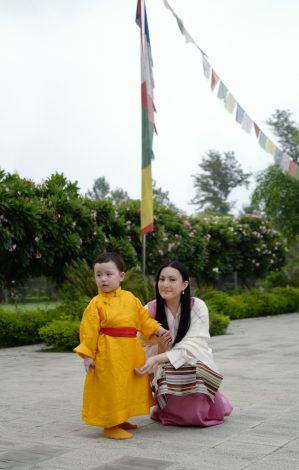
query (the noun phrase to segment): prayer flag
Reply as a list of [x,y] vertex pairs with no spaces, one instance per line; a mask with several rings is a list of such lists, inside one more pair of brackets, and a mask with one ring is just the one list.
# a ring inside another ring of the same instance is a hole
[[243,119],[244,113],[245,112],[243,108],[237,103],[236,120],[237,122],[241,124]]
[[136,22],[140,29],[140,47],[141,69],[141,85],[142,129],[142,174],[141,207],[141,234],[142,236],[153,231],[153,209],[152,186],[152,177],[151,162],[154,157],[152,148],[154,131],[156,132],[154,116],[155,108],[153,98],[153,94],[154,82],[152,72],[153,61],[152,61],[150,40],[146,9],[144,0],[137,0]]
[[290,160],[288,171],[288,174],[291,176],[296,177],[297,171],[297,167],[296,163],[292,160]]
[[254,127],[255,133],[257,138],[259,138],[260,131],[261,131],[259,127],[256,123],[254,123]]
[[244,131],[250,134],[252,127],[253,123],[251,119],[245,111],[244,113],[241,126]]
[[223,100],[225,99],[228,92],[228,90],[222,81],[220,80],[217,96],[219,99],[223,99]]
[[275,164],[280,165],[282,157],[283,152],[282,151],[282,150],[276,147],[274,158]]
[[225,108],[231,113],[233,113],[234,110],[236,105],[236,101],[230,92],[229,91],[224,101],[225,103]]
[[219,78],[214,70],[212,68],[211,83],[211,87],[212,91],[213,91],[219,79]]
[[264,149],[266,148],[267,137],[266,136],[261,130],[259,136],[259,141],[258,141],[260,146]]
[[210,78],[211,70],[211,66],[205,56],[206,55],[202,55],[203,70],[204,72],[205,77],[208,79]]
[[288,172],[289,168],[289,164],[290,160],[289,156],[284,152],[282,156],[281,162],[280,163],[280,167],[283,172]]
[[271,140],[267,139],[266,146],[265,150],[272,155],[275,156],[276,149],[275,145]]

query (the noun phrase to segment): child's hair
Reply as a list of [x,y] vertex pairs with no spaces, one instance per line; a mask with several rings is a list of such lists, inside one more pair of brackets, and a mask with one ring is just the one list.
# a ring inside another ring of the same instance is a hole
[[113,252],[105,252],[98,256],[95,260],[93,264],[93,268],[96,264],[106,263],[110,261],[114,262],[116,266],[120,272],[124,272],[125,270],[124,262],[122,257],[119,253]]
[[156,309],[156,320],[161,323],[164,328],[169,330],[169,326],[167,320],[165,309],[165,303],[159,292],[158,285],[159,280],[160,276],[162,270],[167,267],[171,267],[179,271],[184,281],[188,281],[188,285],[184,290],[184,294],[181,294],[180,304],[181,306],[181,315],[178,329],[174,344],[178,343],[186,334],[189,329],[190,325],[191,318],[190,291],[190,282],[188,273],[186,268],[178,261],[173,261],[165,263],[161,266],[157,274],[156,279],[156,300],[157,304]]

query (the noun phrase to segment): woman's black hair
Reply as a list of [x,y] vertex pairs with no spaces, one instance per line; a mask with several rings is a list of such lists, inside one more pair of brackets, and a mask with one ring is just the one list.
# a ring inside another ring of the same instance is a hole
[[93,268],[97,263],[99,264],[106,263],[110,261],[114,262],[117,268],[120,272],[124,272],[125,268],[123,259],[119,253],[113,252],[105,252],[98,256],[95,260],[93,264]]
[[171,267],[179,271],[182,277],[183,281],[188,281],[188,284],[181,296],[180,302],[181,306],[181,313],[179,325],[176,337],[174,341],[173,345],[179,342],[185,336],[189,329],[190,325],[191,311],[191,307],[190,303],[191,299],[190,294],[190,286],[189,275],[186,268],[178,261],[172,261],[166,263],[160,267],[156,277],[156,320],[161,323],[164,328],[169,330],[169,326],[167,320],[165,309],[165,302],[159,293],[158,284],[162,270],[167,267]]

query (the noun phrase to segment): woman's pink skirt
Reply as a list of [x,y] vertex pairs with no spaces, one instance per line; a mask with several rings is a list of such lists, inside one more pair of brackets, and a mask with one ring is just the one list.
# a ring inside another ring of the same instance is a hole
[[196,393],[188,395],[178,396],[167,394],[167,403],[161,410],[156,404],[151,411],[151,420],[159,421],[164,425],[197,426],[211,426],[223,423],[225,416],[229,416],[232,412],[233,408],[229,401],[222,393],[218,391],[215,396],[214,401],[207,395],[199,393]]

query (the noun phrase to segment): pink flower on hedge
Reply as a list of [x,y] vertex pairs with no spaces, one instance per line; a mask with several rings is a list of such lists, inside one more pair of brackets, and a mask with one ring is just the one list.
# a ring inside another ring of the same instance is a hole
[[18,245],[15,244],[11,245],[11,247],[9,249],[10,252],[15,251],[17,246]]
[[175,243],[169,243],[168,246],[168,252],[172,250],[173,248],[174,246],[175,248]]
[[191,225],[189,221],[185,219],[183,222],[184,225],[188,227],[191,227]]
[[42,258],[42,255],[38,250],[35,254],[35,258],[38,259]]
[[90,212],[90,216],[93,221],[96,221],[97,213],[97,211],[95,210],[91,210]]

